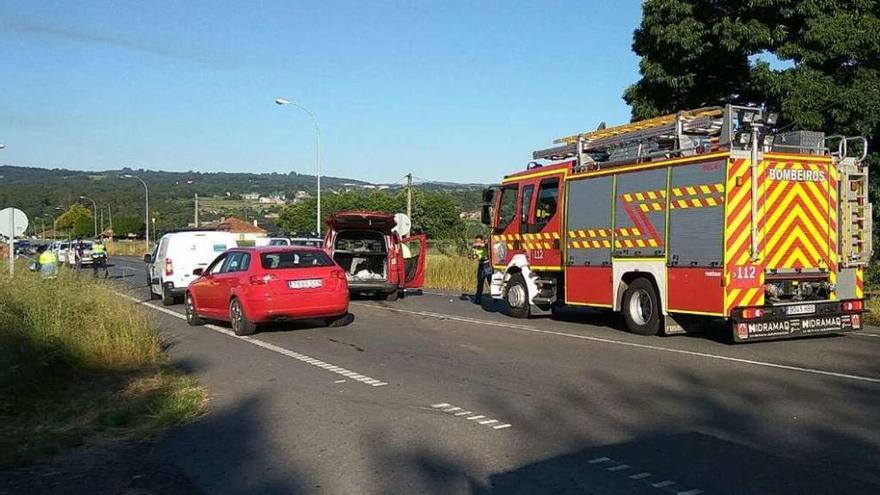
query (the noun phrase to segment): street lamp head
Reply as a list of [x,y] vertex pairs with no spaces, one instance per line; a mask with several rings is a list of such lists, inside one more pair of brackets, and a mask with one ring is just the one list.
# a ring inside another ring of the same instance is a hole
[[123,178],[133,178],[134,176],[130,174],[124,174],[120,176]]
[[0,144],[0,149],[5,149],[6,145],[4,144]]
[[277,98],[274,100],[277,105],[287,105],[291,103],[289,100],[282,98]]
[[79,199],[88,199],[88,198],[82,195],[81,196],[80,194]]

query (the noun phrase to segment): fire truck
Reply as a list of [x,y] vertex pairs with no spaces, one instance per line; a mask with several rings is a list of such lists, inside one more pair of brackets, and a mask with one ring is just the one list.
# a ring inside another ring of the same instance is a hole
[[872,205],[868,202],[867,139],[805,131],[776,132],[777,115],[763,108],[728,105],[702,108],[583,133],[557,139],[551,148],[535,151],[527,169],[504,177],[501,184],[484,190],[483,222],[491,227],[492,298],[504,300],[510,315],[521,318],[554,312],[568,305],[603,308],[622,313],[628,331],[644,335],[685,333],[705,327],[709,317],[726,323],[736,341],[754,341],[850,331],[861,328],[864,308],[863,271],[872,254]]

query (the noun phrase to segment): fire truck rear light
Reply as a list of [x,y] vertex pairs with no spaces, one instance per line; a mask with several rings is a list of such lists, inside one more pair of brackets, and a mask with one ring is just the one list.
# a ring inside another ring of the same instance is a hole
[[745,319],[753,319],[760,318],[764,316],[764,310],[757,308],[751,308],[743,310],[742,317]]
[[863,304],[861,300],[854,300],[852,301],[846,301],[842,303],[842,311],[847,312],[860,312],[863,308]]

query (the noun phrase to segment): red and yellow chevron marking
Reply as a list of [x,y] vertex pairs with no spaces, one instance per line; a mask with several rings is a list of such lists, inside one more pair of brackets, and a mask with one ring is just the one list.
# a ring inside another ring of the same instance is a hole
[[[751,237],[751,174],[750,161],[743,159],[731,159],[728,164],[726,192],[725,236],[725,315],[729,315],[732,309],[741,306],[755,306],[764,304],[764,267],[750,259]],[[759,206],[761,196],[759,189]]]
[[590,249],[611,248],[611,229],[607,228],[588,228],[581,230],[572,230],[568,231],[569,237],[568,247],[576,249]]
[[859,299],[864,299],[864,276],[862,268],[857,268],[856,273],[855,296]]
[[[751,189],[752,182],[750,160],[734,159],[729,162],[727,181],[725,239],[726,293],[725,312],[737,307],[764,305],[764,273],[766,269],[828,269],[830,283],[836,283],[837,257],[836,249],[837,237],[837,181],[835,168],[825,163],[765,160],[758,164],[758,215],[757,222],[759,259],[752,259],[750,250],[752,242]],[[804,180],[788,180],[791,175],[808,178]]]
[[[790,161],[767,161],[761,163],[761,188],[764,200],[759,216],[761,221],[759,225],[764,242],[762,253],[767,267],[773,269],[792,268],[796,269],[811,268],[827,269],[832,272],[836,272],[837,190],[836,171],[828,164]],[[768,179],[775,171],[811,171],[816,178],[822,173],[825,180],[807,180],[797,181]]]

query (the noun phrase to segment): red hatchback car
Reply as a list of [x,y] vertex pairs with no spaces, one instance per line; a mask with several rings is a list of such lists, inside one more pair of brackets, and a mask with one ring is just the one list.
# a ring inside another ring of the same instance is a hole
[[188,287],[185,297],[185,310],[188,323],[193,326],[204,324],[206,319],[230,321],[236,335],[249,335],[255,332],[259,324],[282,320],[305,319],[322,319],[330,326],[340,326],[352,321],[348,312],[349,294],[345,273],[323,250],[315,248],[267,246],[256,248],[239,248],[228,250],[216,258],[207,268],[193,271],[198,277]]

